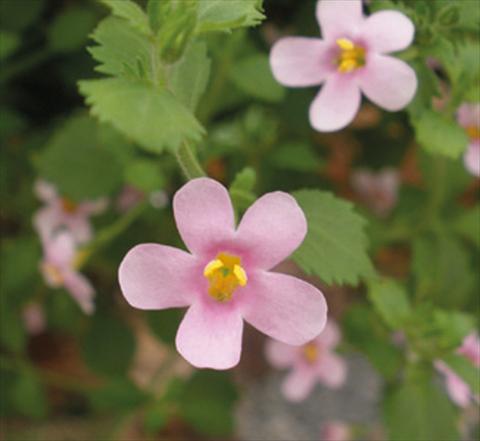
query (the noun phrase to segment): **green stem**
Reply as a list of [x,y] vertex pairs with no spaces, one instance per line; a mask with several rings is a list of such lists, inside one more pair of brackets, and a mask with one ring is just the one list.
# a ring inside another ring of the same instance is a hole
[[188,180],[200,177],[207,176],[200,164],[193,150],[189,144],[185,141],[178,147],[175,153],[176,158],[178,163],[184,174]]

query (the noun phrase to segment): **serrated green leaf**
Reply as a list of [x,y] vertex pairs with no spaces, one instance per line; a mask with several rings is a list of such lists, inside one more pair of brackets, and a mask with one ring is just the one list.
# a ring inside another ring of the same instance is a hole
[[354,284],[358,283],[360,277],[368,277],[372,275],[373,269],[367,253],[367,238],[364,230],[365,220],[359,215],[353,211],[353,207],[350,203],[335,197],[330,193],[314,190],[303,190],[292,193],[305,213],[308,224],[308,233],[302,245],[292,256],[295,261],[307,274],[315,274],[327,283],[345,283]]
[[405,289],[397,283],[391,280],[376,280],[369,283],[369,287],[368,296],[370,300],[379,314],[390,327],[395,330],[400,329],[404,326],[411,313],[410,303]]
[[474,208],[470,209],[464,213],[463,213],[454,221],[453,226],[455,231],[462,236],[473,243],[480,248],[480,204],[477,204]]
[[111,9],[113,14],[114,15],[123,19],[127,20],[130,26],[146,35],[150,35],[151,31],[150,29],[148,17],[139,5],[130,0],[101,0],[101,2]]
[[182,58],[172,67],[169,80],[170,89],[180,102],[193,112],[196,108],[200,99],[206,88],[209,80],[211,60],[207,55],[207,45],[203,42],[195,42],[187,48]]
[[236,28],[254,26],[258,25],[265,18],[262,7],[263,0],[230,0],[227,2],[223,0],[200,0],[198,4],[198,25],[197,32],[221,31],[226,32]]
[[465,132],[455,121],[448,119],[437,113],[430,110],[426,110],[413,122],[415,126],[418,141],[426,150],[432,153],[441,154],[453,158],[458,158],[468,145],[468,138]]
[[0,61],[8,57],[16,51],[20,44],[20,38],[16,33],[0,30]]
[[230,73],[230,78],[234,85],[247,94],[256,98],[269,102],[279,102],[285,97],[285,90],[274,78],[272,73],[267,55],[261,54],[255,54],[236,62],[232,67]]
[[469,385],[471,389],[474,396],[479,396],[480,392],[480,372],[479,368],[474,365],[472,361],[461,355],[457,354],[450,354],[442,358],[442,359],[453,371]]
[[146,150],[158,153],[167,148],[174,151],[181,142],[186,140],[199,141],[204,132],[203,128],[185,106],[181,103],[169,92],[165,90],[156,90],[143,83],[119,79],[112,79],[91,80],[79,82],[80,91],[86,98],[86,102],[91,106],[91,112],[102,121],[109,122],[118,130],[135,141]]

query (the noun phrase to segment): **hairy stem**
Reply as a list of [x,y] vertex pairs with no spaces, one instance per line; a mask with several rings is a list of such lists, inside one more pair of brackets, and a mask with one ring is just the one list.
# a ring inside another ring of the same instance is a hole
[[184,174],[188,180],[200,177],[207,176],[200,164],[193,150],[189,144],[185,141],[178,147],[175,153],[176,158],[178,163]]

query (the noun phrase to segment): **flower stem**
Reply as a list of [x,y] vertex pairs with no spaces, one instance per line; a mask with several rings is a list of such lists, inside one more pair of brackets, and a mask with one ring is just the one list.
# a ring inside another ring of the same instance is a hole
[[200,164],[193,150],[189,144],[185,141],[178,147],[175,153],[176,158],[178,163],[184,174],[188,180],[200,177],[207,176]]

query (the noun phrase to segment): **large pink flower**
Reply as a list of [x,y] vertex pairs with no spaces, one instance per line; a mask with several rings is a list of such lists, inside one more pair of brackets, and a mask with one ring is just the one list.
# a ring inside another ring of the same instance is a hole
[[475,176],[480,177],[480,103],[471,104],[465,103],[458,109],[457,118],[460,125],[465,128],[470,140],[470,142],[464,155],[464,160],[465,166],[469,172]]
[[321,28],[323,39],[298,37],[287,37],[280,40],[274,45],[270,55],[270,62],[274,76],[283,85],[293,87],[303,87],[324,84],[321,90],[310,107],[310,121],[312,126],[319,131],[333,131],[343,128],[351,122],[359,109],[362,93],[373,102],[386,110],[395,111],[402,109],[410,102],[416,92],[417,80],[414,70],[407,64],[385,54],[405,49],[411,44],[414,34],[414,26],[406,16],[396,11],[380,11],[366,18],[362,13],[362,0],[335,1],[329,0],[320,0],[317,5],[316,16]]
[[329,320],[323,332],[313,340],[300,347],[291,346],[275,341],[268,341],[266,348],[267,359],[275,368],[291,368],[291,372],[287,376],[282,386],[282,391],[285,397],[292,401],[302,401],[310,394],[317,382],[322,383],[328,387],[335,388],[342,386],[346,379],[347,366],[344,360],[336,354],[333,350],[340,340],[340,332],[337,326],[333,321]]
[[244,320],[271,337],[292,345],[301,345],[318,335],[325,326],[327,307],[322,293],[313,286],[294,277],[268,271],[290,255],[303,242],[307,229],[305,216],[293,197],[283,192],[269,193],[260,198],[248,209],[239,225],[235,229],[234,213],[228,192],[220,183],[208,178],[199,178],[189,182],[176,193],[173,201],[174,215],[179,232],[190,253],[161,244],[144,244],[136,246],[126,255],[119,268],[119,281],[124,296],[132,306],[142,309],[162,309],[189,306],[177,332],[176,345],[181,355],[193,365],[200,368],[229,369],[239,362]]
[[69,292],[85,313],[90,314],[94,312],[94,306],[93,302],[94,290],[88,279],[77,271],[75,267],[77,254],[76,251],[76,244],[71,234],[66,231],[62,231],[54,235],[43,241],[44,256],[40,266],[41,271],[47,284],[54,288],[64,287]]
[[89,218],[92,215],[97,214],[105,210],[107,203],[106,199],[99,199],[95,201],[85,201],[80,203],[76,203],[66,198],[60,197],[54,186],[42,180],[38,180],[35,184],[34,189],[37,195],[46,205],[37,212],[34,217],[34,225],[40,236],[45,241],[60,228],[65,227],[71,232],[77,243],[83,243],[89,241],[92,236],[92,231]]
[[[461,378],[444,362],[440,360],[435,361],[435,366],[445,377],[446,386],[448,393],[453,401],[458,405],[462,407],[468,406],[472,399],[479,401],[479,397],[473,395],[472,391],[469,385]],[[457,353],[467,358],[476,368],[480,368],[480,340],[478,334],[472,333],[464,339],[461,347],[457,349]]]

